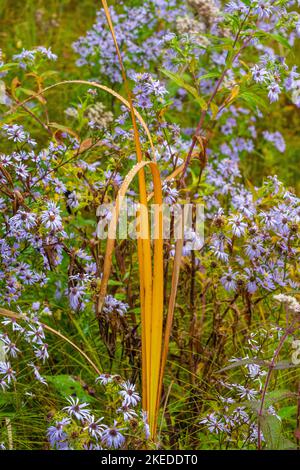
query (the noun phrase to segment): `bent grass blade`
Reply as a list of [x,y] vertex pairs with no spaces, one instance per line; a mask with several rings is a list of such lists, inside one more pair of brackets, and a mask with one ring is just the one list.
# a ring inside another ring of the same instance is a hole
[[[109,87],[98,83],[84,80],[68,80],[64,81],[61,81],[47,87],[32,95],[21,102],[17,103],[9,112],[10,113],[14,112],[17,109],[33,99],[37,98],[47,92],[55,88],[63,85],[76,84],[86,85],[90,87],[98,88],[110,94],[116,98],[130,110],[131,110],[130,103],[121,95]],[[133,107],[133,112],[135,116],[143,128],[148,138],[152,153],[153,159],[155,162],[155,151],[154,146],[150,132],[148,127],[144,120],[138,111]]]
[[[41,323],[42,327],[46,330],[57,336],[62,339],[69,344],[82,355],[85,359],[92,367],[96,372],[98,376],[102,373],[101,372],[100,370],[85,352],[81,349],[72,341],[64,335],[57,330],[51,327],[44,323]],[[0,315],[11,318],[18,319],[23,319],[22,315],[17,313],[0,307]]]
[[[159,382],[161,363],[162,333],[163,327],[163,285],[164,281],[163,268],[163,228],[162,211],[159,211],[158,220],[157,236],[154,241],[154,249],[153,278],[147,279],[148,284],[143,284],[144,279],[141,275],[141,287],[144,286],[144,290],[149,289],[150,293],[148,297],[146,292],[141,298],[141,303],[144,302],[144,311],[146,314],[142,322],[142,352],[145,356],[143,365],[147,369],[142,371],[143,388],[143,393],[146,393],[146,409],[149,415],[149,423],[152,437],[155,437],[158,409],[157,403],[159,402]],[[98,303],[98,311],[101,311],[104,303],[111,270],[112,258],[115,242],[117,224],[122,202],[131,183],[134,177],[147,166],[150,166],[154,187],[154,200],[157,207],[162,208],[162,191],[160,175],[156,162],[143,161],[136,164],[127,175],[117,195],[115,210],[113,211],[112,218],[109,225],[107,245],[104,262],[103,274],[101,282]],[[141,225],[148,224],[147,215],[147,211],[141,211]],[[141,266],[140,273],[145,272],[144,259],[140,259]],[[146,236],[149,236],[149,231],[146,229]],[[142,243],[144,239],[139,239],[138,243]]]

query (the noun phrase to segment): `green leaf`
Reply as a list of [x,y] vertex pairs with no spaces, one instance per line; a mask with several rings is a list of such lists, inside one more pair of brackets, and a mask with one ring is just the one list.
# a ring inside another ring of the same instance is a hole
[[187,91],[194,97],[196,102],[200,105],[201,109],[206,110],[207,110],[207,105],[205,101],[202,97],[200,97],[196,89],[192,86],[185,82],[183,78],[179,76],[179,75],[164,69],[161,69],[161,72],[165,75],[170,79],[176,83],[179,87],[183,88]]
[[290,50],[292,49],[292,48],[287,39],[281,35],[280,34],[276,34],[263,31],[258,31],[255,33],[255,37],[259,38],[260,40],[264,40],[268,41],[272,40],[275,41],[280,44],[284,47]]
[[220,74],[221,73],[215,72],[212,72],[205,74],[199,77],[198,79],[199,81],[213,78],[219,78]]
[[[76,218],[78,222],[78,225],[88,225],[92,227],[96,226],[95,225],[95,221],[87,218],[88,217],[84,217],[77,213]],[[74,185],[73,186],[74,188]]]
[[231,369],[249,364],[256,364],[269,367],[268,366],[268,363],[265,361],[260,359],[256,359],[255,358],[251,359],[244,359],[235,361],[231,364],[217,371],[220,373]]
[[284,437],[282,433],[282,423],[278,418],[273,415],[266,414],[260,417],[261,429],[266,442],[267,448],[275,450],[284,449],[291,449],[296,448],[295,444]]
[[18,63],[7,63],[3,64],[0,68],[1,72],[5,71],[11,68],[15,67],[19,65]]
[[300,367],[300,364],[294,364],[287,360],[283,360],[278,362],[277,363],[274,367],[274,370],[280,370],[289,369],[293,368]]
[[60,72],[53,70],[48,70],[46,71],[42,73],[41,72],[40,78],[41,78],[45,79],[54,75],[56,75]]
[[111,279],[108,281],[108,285],[111,286],[123,286],[123,282]]
[[278,415],[283,419],[288,419],[292,417],[294,418],[296,416],[297,412],[297,406],[295,405],[291,405],[282,408],[279,410]]
[[63,398],[65,398],[71,395],[74,395],[82,401],[89,402],[93,399],[89,394],[85,392],[81,384],[71,376],[62,374],[55,376],[45,376],[48,383],[54,387]]
[[264,110],[267,110],[267,105],[264,99],[256,93],[251,91],[242,91],[239,96],[239,99],[243,100],[246,103],[254,110],[258,107]]
[[297,395],[295,392],[292,392],[288,390],[282,389],[279,389],[268,392],[268,393],[266,397],[265,402],[266,407],[273,405],[274,403],[278,403],[280,401],[288,399],[296,399]]
[[287,39],[279,34],[268,33],[269,37],[276,41],[276,42],[280,43],[280,44],[288,49],[290,49],[292,48]]
[[51,126],[59,131],[63,132],[75,137],[79,140],[79,138],[76,132],[75,132],[70,128],[68,127],[55,122],[51,122],[48,124],[50,128]]

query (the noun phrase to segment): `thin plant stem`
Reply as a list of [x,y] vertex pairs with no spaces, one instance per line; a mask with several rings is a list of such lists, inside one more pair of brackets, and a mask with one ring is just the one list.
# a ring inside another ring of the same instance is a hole
[[265,402],[267,390],[270,383],[272,373],[275,367],[276,361],[287,338],[293,331],[293,323],[287,327],[284,333],[280,339],[279,343],[273,355],[266,378],[262,392],[262,396],[258,413],[258,445],[257,443],[258,450],[261,450],[262,444],[261,420],[262,418]]
[[[64,341],[68,343],[81,354],[92,367],[96,372],[98,376],[99,374],[100,376],[101,372],[91,359],[87,356],[87,354],[68,338],[64,335],[58,331],[44,323],[41,323],[42,327],[64,340]],[[23,319],[22,315],[21,315],[17,313],[0,307],[0,315],[11,318],[19,319]]]

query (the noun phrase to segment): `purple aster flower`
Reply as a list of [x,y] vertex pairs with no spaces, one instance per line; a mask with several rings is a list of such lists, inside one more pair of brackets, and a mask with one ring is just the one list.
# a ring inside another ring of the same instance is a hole
[[227,291],[235,291],[237,287],[236,276],[237,278],[237,273],[232,272],[231,268],[228,273],[224,274],[220,279],[222,284]]
[[238,12],[241,14],[244,13],[248,12],[249,9],[242,1],[238,0],[233,0],[229,2],[228,2],[225,7],[225,12],[232,14]]
[[242,215],[238,214],[229,218],[229,224],[230,224],[232,228],[232,232],[235,236],[240,237],[245,233],[247,226],[247,225],[244,221],[243,223],[243,219]]
[[45,338],[45,334],[42,326],[41,326],[38,322],[37,325],[29,325],[29,329],[26,331],[25,336],[28,341],[34,343],[41,345],[45,344],[43,342],[43,341]]
[[68,418],[63,418],[62,420],[58,421],[56,421],[55,425],[50,426],[47,431],[47,437],[49,441],[52,448],[60,448],[59,444],[67,439],[67,435],[64,430],[65,426],[67,426],[72,421]]
[[163,183],[162,190],[164,194],[164,200],[166,204],[175,204],[177,200],[179,193],[179,192],[176,188],[172,187],[174,188],[171,187],[172,181],[166,181]]
[[13,56],[13,60],[17,61],[20,63],[20,67],[25,69],[27,68],[27,64],[33,63],[35,58],[36,51],[34,50],[27,50],[23,49],[21,53]]
[[45,385],[48,385],[46,379],[40,375],[39,371],[40,369],[41,368],[37,366],[31,362],[28,364],[31,368],[32,367],[34,375],[36,379],[36,380]]
[[251,70],[252,76],[254,81],[258,83],[265,83],[268,77],[268,72],[266,69],[262,68],[257,65],[251,68]]
[[270,17],[272,15],[273,11],[273,6],[271,6],[269,2],[267,2],[264,0],[259,0],[257,7],[254,8],[254,13],[257,14],[260,19],[266,19]]
[[239,406],[235,408],[232,414],[234,419],[238,422],[248,423],[250,419],[249,415],[248,414],[245,410],[245,407],[243,406]]
[[0,340],[4,343],[3,350],[6,354],[11,356],[12,358],[16,358],[18,354],[18,353],[22,352],[17,348],[16,344],[11,341],[7,334],[2,334],[4,335],[0,335]]
[[300,75],[297,71],[297,66],[293,66],[288,77],[286,78],[285,83],[285,87],[287,91],[288,91],[299,88],[298,87],[298,80],[300,76]]
[[245,251],[247,255],[251,260],[257,258],[259,258],[265,251],[262,245],[258,240],[254,239],[253,240],[248,242],[245,246]]
[[75,191],[73,191],[69,193],[67,199],[67,206],[71,208],[75,208],[78,207],[79,203],[77,195]]
[[232,134],[233,130],[236,126],[236,120],[233,118],[228,118],[226,122],[221,128],[222,133],[225,135],[227,135]]
[[26,179],[29,175],[28,168],[23,164],[19,164],[15,166],[15,170],[17,175],[22,179]]
[[[258,437],[258,427],[255,423],[251,423],[253,424],[250,424],[250,432],[249,441],[254,444],[257,445]],[[260,437],[262,441],[265,441],[265,436],[264,438],[263,433],[260,432]]]
[[26,228],[24,229],[29,230],[32,228],[36,225],[36,215],[33,213],[20,210],[9,220],[10,228],[14,230],[18,230],[22,228]]
[[108,427],[103,431],[102,438],[102,443],[106,445],[109,448],[114,448],[116,449],[122,447],[125,442],[125,437],[120,433],[125,429],[123,428],[118,428],[117,425],[117,421],[114,421],[114,423],[113,427]]
[[273,229],[275,228],[277,224],[277,220],[274,218],[274,214],[273,214],[266,212],[262,212],[259,214],[262,219],[263,222],[268,229],[273,228]]
[[2,379],[0,379],[0,386],[3,391],[7,390],[9,387],[8,383],[4,380]]
[[79,403],[79,399],[78,398],[74,399],[71,395],[67,400],[70,404],[70,405],[63,408],[69,415],[71,417],[75,416],[74,417],[80,421],[85,421],[89,419],[90,415],[90,411],[87,403]]
[[275,286],[272,273],[270,272],[264,267],[259,266],[257,269],[257,271],[259,275],[257,278],[257,282],[265,289],[271,291],[275,289]]
[[226,430],[225,424],[222,418],[217,417],[216,413],[212,412],[214,413],[209,414],[206,418],[201,419],[199,423],[205,425],[211,433],[214,433],[219,434],[219,432],[225,432]]
[[34,353],[36,357],[44,362],[49,358],[48,349],[48,344],[44,343],[45,344],[42,344],[40,348],[38,348],[34,347]]
[[55,182],[55,192],[61,194],[63,194],[67,192],[66,187],[64,183],[57,178],[54,178],[53,181],[54,184]]
[[146,411],[142,410],[141,412],[141,416],[144,424],[144,430],[146,439],[149,439],[150,437],[150,427],[148,421],[148,415]]
[[123,180],[122,176],[119,173],[111,171],[112,170],[108,170],[104,172],[105,180],[105,186],[107,183],[107,181],[110,181],[118,187],[122,184]]
[[268,95],[269,99],[271,103],[278,101],[281,90],[280,86],[275,82],[272,82],[268,87],[269,92]]
[[52,53],[51,49],[43,46],[40,46],[35,49],[31,50],[27,50],[23,49],[21,53],[13,56],[13,60],[18,61],[21,68],[26,69],[27,69],[28,66],[33,65],[38,53],[45,57],[49,60],[55,61],[58,57],[56,55]]
[[75,253],[78,258],[82,259],[87,261],[92,260],[92,256],[87,254],[84,250],[80,248],[81,249],[77,249]]
[[131,409],[126,405],[122,405],[121,407],[117,409],[117,413],[122,413],[123,415],[124,421],[129,421],[139,416],[137,414],[133,409]]
[[2,130],[6,133],[5,134],[8,138],[10,140],[17,143],[21,143],[25,142],[27,138],[27,134],[24,130],[23,126],[21,126],[16,124],[10,125],[6,124],[2,126]]
[[211,246],[210,246],[215,256],[221,261],[227,263],[229,259],[229,255],[225,251],[225,244],[226,242],[230,244],[230,240],[222,234],[218,234],[218,235],[214,234],[212,238]]
[[256,281],[256,277],[253,270],[249,269],[250,268],[245,268],[244,275],[246,283],[246,288],[249,293],[252,294],[258,289],[258,286]]
[[34,302],[33,301],[31,308],[33,311],[38,311],[40,309],[41,303],[38,301]]
[[18,331],[23,332],[24,330],[24,328],[20,325],[17,322],[15,318],[5,318],[1,323],[6,326],[9,325],[11,325],[12,329],[12,331]]
[[45,227],[51,230],[56,231],[61,229],[62,227],[62,222],[60,214],[60,210],[57,206],[56,203],[51,201],[47,205],[47,210],[43,211],[41,214],[41,220]]
[[146,90],[150,93],[156,95],[154,96],[162,97],[166,94],[168,93],[168,92],[165,87],[166,86],[163,86],[159,80],[154,80],[150,75],[148,81],[148,82],[145,83],[145,90]]
[[112,296],[108,294],[105,298],[105,303],[103,309],[104,313],[109,315],[115,312],[121,316],[122,316],[127,313],[128,308],[129,308],[128,304],[122,302],[116,299]]
[[237,385],[236,388],[238,392],[237,392],[241,399],[242,398],[246,398],[249,400],[255,400],[258,393],[256,390],[245,387],[241,385]]
[[80,306],[81,308],[82,300],[83,295],[84,297],[85,291],[85,287],[81,285],[75,285],[77,286],[70,287],[69,290],[69,298],[70,304],[72,309],[77,310]]
[[103,417],[97,420],[95,420],[95,416],[94,415],[90,415],[87,419],[87,426],[83,429],[87,430],[90,435],[97,440],[101,437],[105,427],[103,424],[100,424],[101,422],[104,418]]
[[285,141],[282,135],[279,131],[272,133],[268,131],[264,131],[263,134],[264,138],[268,141],[274,144],[277,149],[282,153],[285,151],[286,147]]
[[7,381],[8,384],[16,380],[16,373],[12,368],[10,362],[1,361],[0,364],[0,374],[2,374],[3,375],[2,380]]
[[51,49],[52,48],[47,48],[43,46],[39,46],[35,49],[43,55],[49,60],[56,61],[57,59],[57,55],[52,52]]
[[125,382],[121,385],[122,389],[119,393],[122,396],[123,400],[122,406],[136,406],[140,400],[140,396],[138,394],[135,390],[135,385],[134,385],[127,381],[128,382]]
[[101,374],[100,376],[96,378],[96,383],[100,382],[103,385],[107,385],[107,384],[112,382],[115,376],[110,374]]

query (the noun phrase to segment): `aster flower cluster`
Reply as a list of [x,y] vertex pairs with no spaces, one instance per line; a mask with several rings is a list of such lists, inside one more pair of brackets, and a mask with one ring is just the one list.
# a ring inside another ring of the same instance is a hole
[[266,54],[267,55],[262,56],[259,63],[252,67],[251,71],[253,79],[256,83],[266,86],[270,103],[278,101],[284,86],[287,92],[292,92],[292,96],[295,97],[299,88],[297,79],[299,78],[299,74],[296,70],[295,65],[290,71],[283,58],[278,56]]
[[295,37],[299,36],[298,26],[299,18],[299,14],[294,11],[290,11],[289,7],[292,7],[297,2],[273,2],[261,0],[252,1],[250,3],[240,0],[228,2],[224,10],[230,15],[246,15],[253,30],[252,35],[253,40],[249,43],[256,49],[259,54],[259,61],[251,69],[252,79],[258,84],[266,89],[270,103],[277,102],[283,90],[291,93],[293,102],[298,105],[299,99],[299,85],[298,81],[299,75],[295,66],[290,69],[286,63],[285,59],[282,55],[278,55],[270,45],[265,46],[265,39],[269,38],[276,29],[279,33],[277,38],[280,44],[289,47],[294,43]]
[[168,92],[163,84],[159,80],[155,80],[149,73],[145,73],[141,74],[133,73],[131,77],[135,84],[133,91],[135,99],[136,106],[143,110],[147,110],[151,109],[154,105],[154,100],[159,102],[164,103],[164,97]]
[[99,383],[106,387],[105,392],[114,397],[114,410],[116,418],[113,421],[113,425],[109,426],[103,423],[104,417],[97,418],[91,409],[91,405],[85,402],[81,403],[77,397],[71,397],[67,398],[68,404],[54,418],[53,424],[48,427],[47,436],[51,448],[59,450],[73,450],[77,449],[86,450],[94,450],[115,449],[127,447],[129,438],[126,437],[130,429],[134,430],[136,434],[136,439],[142,441],[149,438],[149,429],[145,413],[134,409],[140,401],[140,397],[135,390],[135,386],[129,382],[120,382],[119,377],[107,374],[103,374],[95,380]]
[[31,147],[35,147],[37,144],[35,140],[31,139],[31,138],[29,133],[25,131],[23,127],[17,124],[10,125],[4,124],[2,127],[2,131],[4,135],[5,136],[10,140],[11,140],[16,143],[26,143]]
[[[240,157],[252,153],[256,144],[257,133],[255,125],[257,119],[252,116],[244,136],[238,129],[236,118],[244,109],[231,107],[225,121],[227,128],[234,126],[235,132],[239,132],[240,137],[234,138],[229,131],[225,137],[226,141],[219,145],[219,152],[216,148],[217,159],[206,167],[206,182],[211,185],[211,193],[204,196],[206,220],[211,219],[210,227],[207,232],[208,242],[211,252],[215,258],[213,270],[214,279],[218,272],[217,267],[224,271],[219,278],[221,284],[227,292],[246,292],[250,295],[264,291],[271,292],[277,289],[296,289],[300,281],[295,271],[296,254],[299,247],[299,234],[298,230],[300,199],[285,188],[277,177],[269,177],[260,188],[247,188],[241,181]],[[276,146],[280,152],[284,151],[285,143],[280,133],[265,131],[262,135]],[[214,151],[210,151],[210,160]]]
[[[267,373],[267,363],[262,359],[274,351],[274,342],[280,338],[281,330],[273,326],[270,330],[261,329],[250,333],[246,341],[245,348],[246,356],[238,358],[235,357],[230,360],[229,370],[240,369],[243,371],[242,378],[244,385],[238,382],[231,382],[223,379],[218,381],[217,387],[219,394],[216,399],[218,403],[218,408],[206,415],[199,421],[200,425],[213,434],[220,440],[220,437],[230,447],[233,442],[239,442],[242,449],[246,443],[250,443],[256,449],[258,434],[258,428],[257,423],[259,406],[262,393],[262,389]],[[271,417],[281,423],[281,418],[278,413],[275,401],[269,400],[264,411],[264,416],[266,420]],[[261,434],[262,441],[265,442],[264,434]]]
[[0,338],[0,347],[4,360],[0,362],[0,385],[3,391],[8,390],[17,379],[17,373],[13,363],[17,366],[21,355],[23,356],[26,352],[27,365],[34,380],[47,386],[47,381],[40,373],[40,368],[49,359],[48,345],[45,341],[45,336],[44,329],[37,316],[37,312],[33,310],[26,315],[20,313],[20,319],[10,318],[5,318],[1,321]]
[[[130,67],[137,62],[140,66],[142,60],[143,68],[148,69],[152,61],[161,57],[165,68],[175,71],[188,60],[199,60],[199,56],[205,53],[205,62],[209,56],[218,76],[220,66],[226,65],[226,51],[219,52],[214,50],[212,37],[217,40],[226,41],[228,33],[227,20],[223,21],[220,11],[220,2],[207,2],[200,0],[188,2],[189,8],[175,2],[159,2],[159,9],[153,17],[152,2],[147,2],[141,8],[137,7],[136,18],[140,19],[139,13],[147,20],[147,25],[154,25],[161,12],[167,7],[169,14],[164,16],[166,21],[165,30],[160,30],[154,53],[149,45],[148,40],[152,40],[154,36],[141,40],[138,33],[138,28],[134,28],[135,34],[134,40],[124,36],[132,34],[132,29],[125,26],[131,19],[132,9],[128,10],[124,7],[123,13],[118,15],[112,7],[112,13],[117,35],[120,39],[124,37],[124,42],[132,45],[124,55],[125,62],[131,56]],[[228,2],[225,11],[230,15],[245,15],[251,27],[255,24],[257,28],[255,32],[250,28],[243,32],[244,45],[242,49],[249,45],[254,47],[260,55],[259,62],[251,68],[252,77],[256,83],[265,86],[271,103],[277,101],[283,89],[291,93],[293,101],[297,103],[299,99],[299,75],[294,66],[290,71],[286,64],[284,58],[278,55],[269,45],[265,46],[264,42],[271,30],[277,28],[280,32],[281,42],[292,43],[297,30],[298,21],[296,12],[289,12],[284,6],[258,0],[250,4],[239,1]],[[105,33],[105,19],[103,13],[99,12],[98,21],[92,30],[88,32],[86,38],[82,38],[74,44],[74,48],[81,56],[77,65],[89,64],[94,65],[99,64],[105,75],[110,77],[111,81],[119,81],[121,77],[120,71],[112,70],[112,66],[118,68],[118,61],[110,58],[111,54],[115,54],[111,37]],[[245,76],[246,72],[238,61],[237,56],[234,69],[227,71],[224,83],[231,85],[236,83],[235,73]],[[200,82],[201,89],[210,92],[215,80],[208,78]],[[151,108],[150,103],[143,94],[139,103],[144,108]],[[172,20],[176,19],[175,27],[169,29]],[[177,96],[179,108],[182,100]],[[131,68],[130,75],[135,74]],[[110,48],[106,45],[111,41]],[[181,88],[180,93],[186,91]]]
[[169,205],[176,204],[179,193],[179,192],[175,186],[174,181],[175,180],[170,180],[172,181],[165,181],[162,188],[164,195],[164,202]]
[[[162,45],[164,41],[165,29],[157,28],[159,22],[163,20],[166,25],[167,30],[176,19],[186,8],[182,3],[175,0],[147,0],[142,6],[132,7],[127,7],[125,3],[119,2],[118,6],[122,11],[117,14],[114,7],[110,6],[110,12],[118,41],[127,45],[126,49],[126,53],[122,51],[124,63],[130,67],[137,67],[145,70],[149,69],[150,64],[159,59],[162,53]],[[100,72],[110,78],[111,82],[121,82],[122,78],[114,45],[111,35],[108,33],[106,20],[102,10],[97,15],[96,22],[86,35],[74,43],[73,48],[80,56],[77,62],[77,66],[83,66],[87,64],[92,65],[98,73]],[[144,30],[143,25],[147,24],[147,37],[144,36]]]
[[[0,179],[4,192],[4,198],[0,197],[1,213],[0,265],[1,300],[8,304],[17,301],[24,292],[31,286],[38,286],[43,287],[49,283],[49,273],[62,263],[64,255],[76,261],[81,274],[70,272],[69,286],[67,290],[70,300],[71,307],[75,310],[84,306],[84,296],[91,281],[95,274],[96,265],[92,261],[92,256],[80,247],[74,244],[73,235],[64,230],[64,212],[78,209],[79,203],[77,192],[68,189],[63,178],[54,171],[56,166],[78,150],[78,143],[72,138],[65,136],[65,143],[55,143],[51,141],[46,148],[35,150],[37,143],[25,129],[19,124],[4,124],[1,129],[1,133],[7,140],[7,144],[12,147],[10,153],[0,154],[1,172]],[[79,159],[78,164],[78,171],[90,171],[86,164],[82,165]],[[14,184],[13,192],[10,188]]]
[[19,65],[22,69],[26,69],[32,67],[36,61],[42,58],[52,61],[57,61],[57,55],[52,52],[50,48],[47,48],[43,46],[39,46],[34,49],[30,50],[23,49],[22,52],[13,56],[13,60],[19,63]]
[[[235,401],[229,398],[223,398],[224,408],[217,412],[212,412],[198,422],[207,429],[210,433],[222,437],[222,440],[230,447],[230,442],[234,441],[238,438],[243,442],[248,442],[253,445],[257,442],[257,425],[251,421],[251,419],[244,406],[238,406],[234,407]],[[230,407],[233,411],[230,413],[228,412]],[[263,441],[264,437],[262,437]]]
[[264,131],[263,134],[264,138],[275,146],[279,152],[284,153],[286,149],[286,146],[285,141],[282,135],[279,131],[274,132]]
[[122,316],[126,314],[129,307],[128,304],[125,303],[117,299],[111,295],[107,295],[105,299],[105,303],[103,308],[103,312],[104,314],[109,316],[113,314],[114,313],[119,315]]

